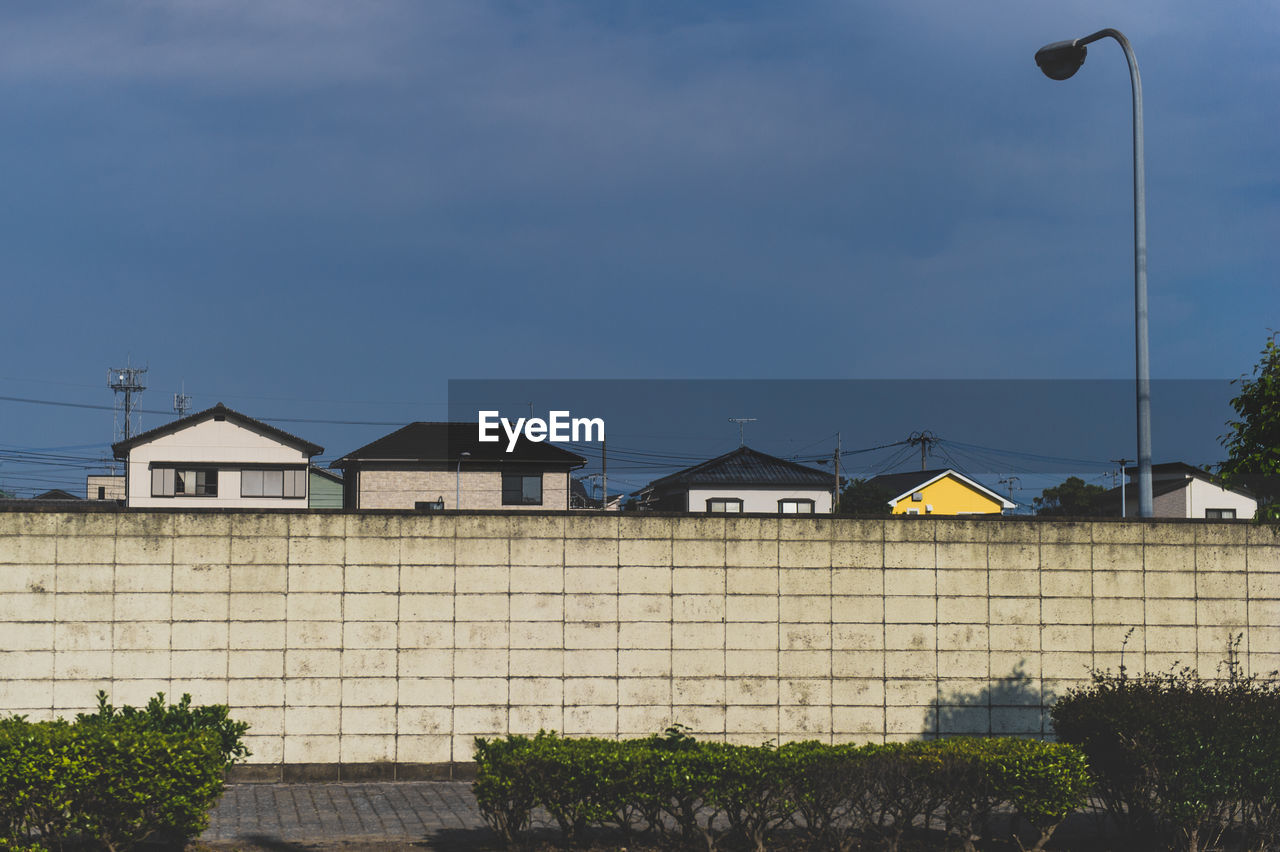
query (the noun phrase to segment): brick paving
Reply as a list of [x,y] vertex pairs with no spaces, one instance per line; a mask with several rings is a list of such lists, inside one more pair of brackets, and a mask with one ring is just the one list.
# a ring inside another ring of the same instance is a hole
[[494,848],[494,836],[484,824],[468,782],[443,781],[252,784],[230,784],[212,814],[210,825],[199,840],[222,847],[244,844],[250,848],[287,849],[321,845],[358,845],[364,848],[391,848],[412,844],[421,848],[465,850]]

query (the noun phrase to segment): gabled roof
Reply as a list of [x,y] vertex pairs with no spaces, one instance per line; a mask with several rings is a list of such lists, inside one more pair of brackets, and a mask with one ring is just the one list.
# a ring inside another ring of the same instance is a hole
[[327,480],[341,484],[343,481],[343,476],[330,470],[315,465],[311,465],[308,469],[310,473],[313,473]]
[[781,487],[804,487],[830,490],[834,484],[834,475],[754,450],[746,446],[741,446],[733,451],[651,482],[645,490],[709,486]]
[[456,464],[464,453],[468,453],[467,463],[538,463],[550,466],[579,467],[587,462],[583,457],[546,442],[533,442],[520,435],[513,450],[506,453],[508,442],[504,434],[497,442],[480,442],[477,422],[413,422],[330,463],[331,468],[344,468],[364,462],[423,464],[439,463]]
[[79,500],[83,499],[62,489],[53,489],[37,495],[32,499],[39,500],[57,500],[61,501],[68,500]]
[[1013,509],[1017,506],[1006,498],[952,469],[948,468],[875,476],[867,482],[876,485],[893,495],[888,502],[893,507],[897,502],[945,477],[950,476],[971,488],[997,502],[1005,509]]
[[[1224,490],[1235,492],[1248,497],[1256,496],[1248,488],[1240,485],[1225,485],[1221,477],[1203,469],[1184,462],[1166,462],[1151,465],[1153,479],[1153,497],[1155,483],[1166,482],[1174,483],[1173,488],[1166,488],[1161,494],[1180,488],[1187,479],[1195,479],[1212,484]],[[1131,482],[1136,486],[1139,470],[1137,465],[1129,465],[1124,468],[1125,474],[1129,476]]]
[[220,417],[271,437],[283,443],[297,448],[312,456],[322,453],[324,448],[263,422],[226,407],[221,401],[213,407],[191,414],[112,445],[114,457],[118,459],[127,458],[128,450],[133,447],[179,431],[201,422]]

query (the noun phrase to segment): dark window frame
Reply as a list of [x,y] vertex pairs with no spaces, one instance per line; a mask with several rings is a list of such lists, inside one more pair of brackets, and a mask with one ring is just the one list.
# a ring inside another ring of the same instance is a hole
[[[798,515],[803,514],[816,514],[816,501],[810,498],[784,498],[778,500],[778,510],[779,514],[794,514]],[[789,503],[794,503],[799,507],[803,505],[807,506],[807,510],[801,511],[798,507],[796,512],[785,512],[783,506]]]
[[[309,499],[309,476],[307,467],[295,465],[274,466],[266,465],[250,465],[240,469],[241,484],[239,497],[247,499]],[[267,489],[265,473],[281,473],[280,482],[280,493],[266,493]],[[264,474],[260,493],[246,493],[249,480],[245,473],[256,474]],[[301,482],[301,493],[297,493],[297,485]]]
[[[501,500],[503,506],[540,506],[544,504],[545,492],[543,477],[543,472],[527,473],[503,471],[501,485]],[[527,483],[532,480],[537,480],[537,494],[536,499],[528,494]],[[518,480],[518,487],[512,483]]]
[[[706,499],[706,512],[720,514],[742,514],[744,510],[744,504],[742,498],[733,498],[715,497]],[[724,504],[724,508],[713,508],[714,503],[719,503]],[[735,504],[737,508],[733,511],[727,507],[731,504]]]
[[1233,508],[1205,508],[1205,519],[1222,520],[1233,520],[1237,519],[1237,510]]
[[[218,467],[203,465],[192,465],[165,464],[151,466],[151,497],[156,498],[189,498],[216,499],[218,495]],[[186,490],[186,474],[192,474],[191,491]],[[178,484],[181,477],[184,490],[178,490]],[[159,481],[156,474],[160,474]]]

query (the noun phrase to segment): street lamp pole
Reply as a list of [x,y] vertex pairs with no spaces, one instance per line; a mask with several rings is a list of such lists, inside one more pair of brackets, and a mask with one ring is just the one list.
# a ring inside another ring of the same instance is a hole
[[1135,55],[1127,38],[1118,30],[1107,28],[1080,39],[1053,43],[1036,52],[1036,63],[1046,75],[1055,80],[1067,80],[1082,66],[1087,52],[1086,45],[1105,37],[1111,37],[1119,43],[1124,52],[1130,71],[1133,108],[1135,292],[1135,340],[1139,507],[1139,517],[1150,518],[1153,514],[1151,459],[1150,399],[1150,372],[1149,363],[1144,151],[1141,82]]
[[455,510],[460,510],[460,471],[463,459],[471,457],[471,453],[464,451],[459,454],[457,465],[455,484]]

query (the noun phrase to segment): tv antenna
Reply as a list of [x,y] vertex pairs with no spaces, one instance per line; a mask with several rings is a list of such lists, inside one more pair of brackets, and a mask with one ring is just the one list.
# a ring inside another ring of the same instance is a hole
[[113,434],[124,440],[131,438],[140,425],[136,413],[137,399],[146,388],[143,378],[149,368],[132,368],[130,359],[124,368],[110,368],[108,372],[108,386],[115,393],[115,403],[113,413]]
[[751,422],[756,422],[758,418],[728,418],[728,422],[733,422],[738,424],[740,442],[739,447],[744,446],[744,424]]

